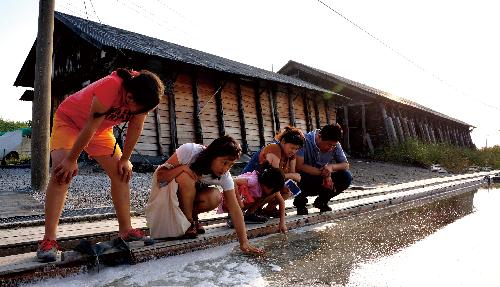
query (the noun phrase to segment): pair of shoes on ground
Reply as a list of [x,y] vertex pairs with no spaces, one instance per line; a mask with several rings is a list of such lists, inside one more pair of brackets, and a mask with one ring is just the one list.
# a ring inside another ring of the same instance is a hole
[[[268,218],[280,218],[280,212],[276,207],[272,209],[263,208],[265,209],[258,209],[256,212],[256,214],[267,217]],[[286,217],[286,214],[285,215]]]
[[314,207],[319,209],[321,213],[322,212],[327,212],[332,211],[332,208],[328,205],[328,201],[326,202],[318,200],[315,200],[313,204]]
[[266,223],[268,220],[268,218],[264,216],[254,213],[245,213],[244,215],[244,219],[245,223],[250,224],[259,224]]
[[[44,239],[38,243],[38,248],[36,254],[39,262],[52,262],[56,261],[57,257],[58,250],[60,250],[59,244],[56,240]],[[144,232],[140,229],[132,229],[128,231],[118,235],[122,240],[126,242],[137,241],[141,240],[144,241],[144,245],[150,245],[154,244],[154,240],[144,234]]]
[[[246,224],[260,224],[264,223],[268,221],[268,218],[254,213],[245,213],[244,216],[244,220]],[[228,227],[229,228],[234,228],[234,225],[230,216],[226,219],[226,223]]]
[[196,238],[199,234],[203,234],[206,232],[204,228],[198,220],[195,220],[191,225],[186,231],[185,234],[181,237],[188,239],[192,239]]
[[[315,200],[313,204],[313,207],[317,208],[321,211],[319,212],[327,212],[332,211],[332,209],[328,204],[328,202],[318,201],[320,200]],[[306,215],[309,213],[307,207],[304,205],[295,205],[296,207],[297,215]]]

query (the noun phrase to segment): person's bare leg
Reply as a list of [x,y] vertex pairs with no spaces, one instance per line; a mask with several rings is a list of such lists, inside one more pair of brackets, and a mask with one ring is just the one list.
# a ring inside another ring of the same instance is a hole
[[198,216],[200,213],[207,212],[213,210],[218,207],[222,200],[222,195],[218,188],[211,188],[209,187],[197,192],[196,193],[194,205],[193,216],[194,221],[196,229],[199,235],[205,233],[205,230],[198,220]]
[[118,168],[119,154],[112,157],[108,156],[102,156],[94,157],[95,159],[105,171],[111,181],[111,191],[112,199],[116,213],[119,225],[119,233],[122,234],[132,229],[130,213],[130,192],[129,183],[122,181],[122,176],[118,172]]
[[199,213],[207,212],[217,208],[222,200],[222,195],[219,190],[220,189],[214,188],[208,188],[203,189],[196,194],[193,215],[196,219]]
[[179,186],[177,194],[178,195],[179,203],[181,209],[186,217],[187,221],[194,222],[193,213],[194,202],[196,194],[195,182],[193,178],[186,173],[182,173],[176,177],[176,181]]
[[61,214],[66,198],[68,188],[71,183],[64,183],[60,184],[57,180],[52,172],[54,168],[58,166],[66,156],[70,152],[67,150],[55,150],[51,152],[52,166],[51,173],[48,185],[46,190],[45,207],[45,232],[44,239],[56,240],[57,236],[57,228]]

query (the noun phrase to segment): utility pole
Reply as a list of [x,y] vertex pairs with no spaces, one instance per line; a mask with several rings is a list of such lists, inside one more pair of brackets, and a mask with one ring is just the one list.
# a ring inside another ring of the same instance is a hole
[[39,5],[38,28],[36,51],[35,80],[34,85],[34,96],[32,104],[32,128],[31,151],[31,186],[33,190],[41,190],[45,188],[48,182],[49,174],[50,147],[49,146],[50,120],[51,94],[51,80],[54,24],[54,12],[55,0],[40,0]]

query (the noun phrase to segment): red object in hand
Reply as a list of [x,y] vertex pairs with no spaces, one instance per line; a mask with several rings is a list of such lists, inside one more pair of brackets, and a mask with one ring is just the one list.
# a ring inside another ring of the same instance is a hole
[[324,177],[323,180],[322,186],[326,188],[331,190],[334,187],[332,179],[329,175],[328,177]]

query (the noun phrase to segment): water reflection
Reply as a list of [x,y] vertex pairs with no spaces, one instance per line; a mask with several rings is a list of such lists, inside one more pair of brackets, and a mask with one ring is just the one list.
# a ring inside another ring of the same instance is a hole
[[282,286],[288,284],[295,285],[320,286],[325,285],[329,286],[337,284],[343,285],[348,283],[351,270],[360,262],[392,254],[427,236],[442,227],[472,212],[474,191],[452,198],[438,201],[419,207],[390,214],[379,214],[367,216],[359,216],[347,221],[341,221],[333,226],[318,232],[291,232],[287,239],[277,240],[271,236],[264,242],[266,250],[270,250],[267,260],[274,265],[281,266],[281,273],[271,273],[268,268],[264,268],[264,275],[271,286]]

